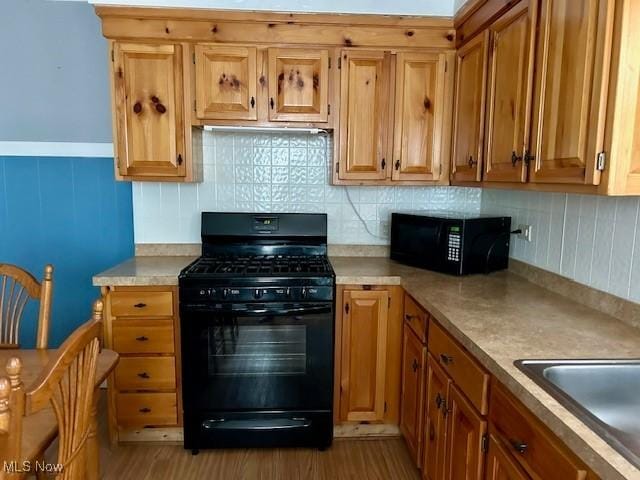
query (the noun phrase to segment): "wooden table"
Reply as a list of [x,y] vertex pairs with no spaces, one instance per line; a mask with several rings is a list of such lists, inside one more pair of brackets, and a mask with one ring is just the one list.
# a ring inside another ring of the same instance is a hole
[[[25,460],[33,460],[35,456],[44,451],[56,437],[58,430],[56,418],[52,408],[48,408],[23,418],[22,445],[22,455]],[[97,425],[97,412],[98,390],[100,386],[114,369],[120,356],[112,350],[103,349],[98,356],[96,380],[96,391],[92,416],[92,433],[88,439],[87,450],[87,467],[86,476],[87,480],[97,480],[99,477]],[[20,377],[27,391],[51,359],[55,357],[57,350],[53,349],[0,349],[0,376],[5,375],[5,366],[8,360],[13,357],[19,358],[22,363]]]

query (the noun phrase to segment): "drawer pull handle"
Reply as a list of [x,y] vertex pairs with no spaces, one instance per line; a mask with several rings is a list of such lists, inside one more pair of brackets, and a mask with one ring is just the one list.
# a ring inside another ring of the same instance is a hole
[[524,442],[515,440],[511,440],[510,442],[512,446],[518,453],[522,454],[526,453],[526,452],[528,448],[528,444]]
[[454,361],[453,357],[445,354],[441,354],[440,357],[441,361],[444,365],[448,365]]
[[435,402],[437,409],[440,409],[444,402],[444,398],[439,394],[441,393],[437,393],[435,400]]
[[136,337],[136,340],[139,341],[143,342],[144,341],[148,341],[149,339],[149,338],[143,335],[143,336]]
[[414,316],[409,314],[405,314],[405,318],[407,321],[411,321],[412,318],[414,318]]
[[150,375],[146,372],[140,372],[142,373],[138,373],[137,376],[144,379],[149,379],[150,377]]
[[133,306],[136,308],[144,308],[148,305],[145,303],[141,303],[143,302],[139,303],[138,303]]
[[144,408],[140,408],[139,411],[141,413],[150,413],[151,411],[151,409],[147,407],[142,407]]

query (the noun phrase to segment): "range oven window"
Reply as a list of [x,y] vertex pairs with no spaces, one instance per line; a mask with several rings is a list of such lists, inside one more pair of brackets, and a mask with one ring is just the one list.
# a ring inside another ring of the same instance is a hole
[[307,368],[307,325],[243,325],[235,318],[228,324],[212,326],[208,328],[208,376],[213,377],[225,376],[284,375],[305,375]]

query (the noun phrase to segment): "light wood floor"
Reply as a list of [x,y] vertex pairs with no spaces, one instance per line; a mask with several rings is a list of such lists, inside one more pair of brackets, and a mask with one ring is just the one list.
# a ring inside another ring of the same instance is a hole
[[[121,445],[113,448],[109,448],[105,421],[100,422],[100,457],[102,478],[108,480],[326,480],[420,480],[419,472],[410,458],[402,438],[393,438],[355,440],[351,439],[337,439],[328,450],[321,452],[316,449],[259,449],[203,450],[195,456],[178,445],[138,444]],[[55,461],[57,445],[53,444],[46,454],[47,461]],[[101,402],[100,412],[106,412],[106,402]]]

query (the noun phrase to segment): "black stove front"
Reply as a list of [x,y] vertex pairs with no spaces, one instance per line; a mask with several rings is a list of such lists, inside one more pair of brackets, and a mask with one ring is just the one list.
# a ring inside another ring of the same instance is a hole
[[274,215],[218,213],[203,213],[202,226],[203,256],[184,269],[179,278],[183,384],[184,430],[185,448],[196,452],[201,448],[270,446],[307,446],[325,448],[332,442],[333,361],[335,276],[326,255],[326,216],[317,214],[282,214]]

